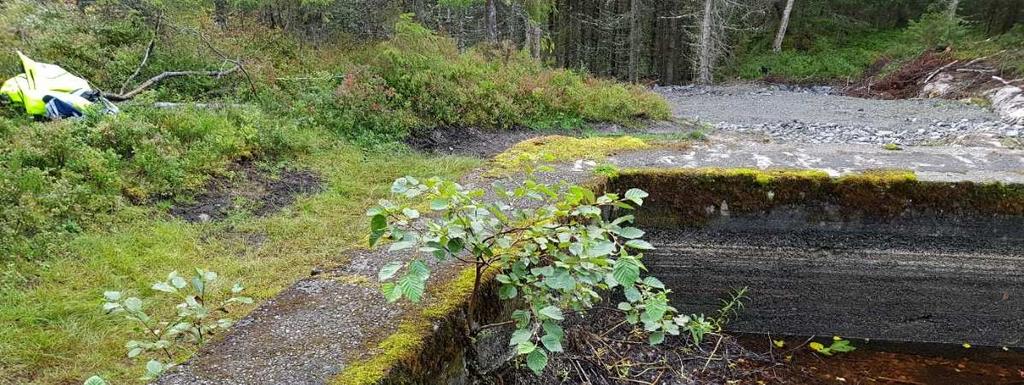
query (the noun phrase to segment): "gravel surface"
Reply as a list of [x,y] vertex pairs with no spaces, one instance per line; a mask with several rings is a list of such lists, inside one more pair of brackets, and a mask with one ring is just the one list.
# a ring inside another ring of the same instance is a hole
[[1024,127],[1002,123],[995,114],[981,107],[956,101],[934,99],[882,100],[865,99],[835,95],[830,87],[766,86],[745,84],[741,85],[704,87],[694,86],[659,87],[655,90],[668,98],[677,117],[695,119],[715,127],[718,133],[752,135],[769,141],[812,144],[837,143],[924,145],[944,144],[1003,147],[1016,146],[1021,137]]

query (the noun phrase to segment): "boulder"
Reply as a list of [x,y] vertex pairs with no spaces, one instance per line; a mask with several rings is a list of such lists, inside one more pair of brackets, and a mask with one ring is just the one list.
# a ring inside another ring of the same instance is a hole
[[1024,125],[1024,91],[1019,87],[1008,85],[989,91],[987,95],[992,104],[992,108],[1000,117],[1004,121],[1009,124]]

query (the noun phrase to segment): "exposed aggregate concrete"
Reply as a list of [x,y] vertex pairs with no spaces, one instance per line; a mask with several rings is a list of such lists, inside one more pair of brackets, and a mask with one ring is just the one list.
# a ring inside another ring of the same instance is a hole
[[1016,146],[1024,130],[1024,126],[1005,123],[995,114],[981,107],[962,102],[938,99],[886,100],[864,99],[831,94],[828,87],[797,88],[772,86],[744,85],[702,87],[696,86],[661,87],[657,90],[671,102],[675,116],[700,121],[710,125],[720,132],[763,136],[767,141],[810,144],[833,143],[921,145],[926,144],[958,144],[976,146]]

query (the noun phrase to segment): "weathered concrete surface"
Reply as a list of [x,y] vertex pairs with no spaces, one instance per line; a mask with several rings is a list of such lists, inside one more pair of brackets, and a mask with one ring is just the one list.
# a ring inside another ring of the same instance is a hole
[[921,180],[944,181],[994,181],[1024,183],[1024,151],[983,147],[907,147],[902,150],[885,150],[879,146],[848,144],[824,144],[811,146],[799,144],[771,143],[761,143],[739,140],[726,136],[714,136],[707,142],[697,142],[688,148],[670,148],[624,154],[613,157],[609,161],[623,167],[658,167],[662,168],[697,167],[741,167],[761,169],[779,168],[784,169],[818,169],[835,176],[875,169],[907,169],[915,171]]
[[324,384],[343,369],[350,360],[359,359],[371,343],[393,332],[397,322],[387,322],[401,317],[402,307],[385,301],[375,283],[377,269],[389,260],[375,253],[354,253],[352,262],[344,268],[301,280],[266,302],[235,325],[223,339],[207,345],[194,357],[185,363],[173,368],[154,383],[162,385]]
[[711,229],[652,231],[650,239],[658,249],[645,255],[651,274],[659,277],[673,289],[673,304],[684,311],[714,312],[731,289],[749,287],[748,306],[728,328],[735,331],[801,335],[825,335],[906,341],[1024,347],[1024,259],[1024,245],[1020,240],[1006,241],[978,236],[927,236],[865,231],[855,232],[820,231],[812,227],[801,231],[771,231],[756,227],[723,231]]

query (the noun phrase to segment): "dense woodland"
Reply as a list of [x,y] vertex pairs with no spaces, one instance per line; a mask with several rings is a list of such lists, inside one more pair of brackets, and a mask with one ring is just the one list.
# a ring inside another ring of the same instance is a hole
[[[704,81],[715,75],[737,75],[732,69],[745,59],[734,53],[755,54],[770,48],[789,4],[791,10],[782,47],[787,50],[808,51],[841,48],[845,45],[882,44],[929,12],[945,12],[953,5],[958,22],[980,39],[1005,34],[1024,21],[1024,5],[1018,0],[957,0],[954,5],[944,0],[811,0],[799,1],[773,0],[627,0],[605,1],[581,0],[523,0],[505,2],[493,0],[427,1],[406,0],[401,3],[382,1],[329,2],[316,7],[290,6],[271,1],[255,6],[260,17],[271,25],[300,33],[314,43],[328,41],[332,33],[343,31],[365,37],[385,37],[389,20],[401,12],[413,12],[425,25],[452,36],[462,48],[489,41],[510,42],[556,66],[584,69],[594,74],[634,81],[644,80],[664,84],[681,84],[701,80],[701,60],[704,64]],[[366,14],[356,11],[367,7],[378,11]]]

